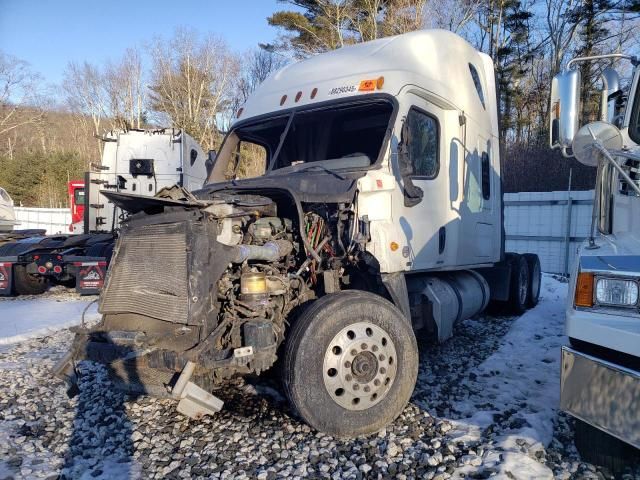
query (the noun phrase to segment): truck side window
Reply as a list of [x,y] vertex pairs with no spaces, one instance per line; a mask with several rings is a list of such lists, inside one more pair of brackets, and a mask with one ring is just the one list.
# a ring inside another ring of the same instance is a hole
[[485,200],[490,200],[490,165],[489,156],[487,152],[482,152],[481,164],[482,170],[482,195]]
[[410,136],[409,151],[411,161],[413,177],[432,178],[437,176],[439,168],[439,126],[437,120],[433,117],[419,110],[412,108],[409,112],[407,118],[409,132]]
[[471,76],[475,87],[482,105],[486,110],[484,95],[481,82],[480,77],[475,67],[469,62],[469,67]]

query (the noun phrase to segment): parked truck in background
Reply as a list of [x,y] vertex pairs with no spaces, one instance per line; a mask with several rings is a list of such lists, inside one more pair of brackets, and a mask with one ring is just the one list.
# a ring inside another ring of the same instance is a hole
[[125,192],[104,193],[116,207],[131,213],[122,227],[99,308],[104,317],[96,327],[79,329],[70,352],[56,367],[57,374],[73,382],[76,362],[88,358],[105,363],[118,388],[177,398],[179,411],[194,418],[219,411],[223,403],[210,393],[213,387],[233,375],[260,374],[280,360],[284,390],[297,413],[314,428],[341,437],[377,432],[400,414],[411,396],[419,369],[415,329],[443,342],[450,337],[456,322],[481,313],[491,300],[502,302],[519,314],[537,303],[540,290],[540,263],[535,255],[505,254],[496,90],[492,60],[452,32],[426,30],[347,47],[285,67],[267,79],[240,110],[217,155],[205,187],[192,193],[177,188],[160,198],[145,198]]
[[187,134],[178,129],[151,129],[147,130],[122,130],[110,131],[100,138],[103,143],[103,154],[100,164],[92,164],[83,181],[69,181],[68,190],[72,221],[69,228],[72,234],[58,235],[27,235],[0,245],[0,260],[7,280],[0,285],[0,295],[25,294],[38,294],[46,290],[51,283],[75,287],[81,294],[96,294],[102,288],[118,231],[124,213],[102,196],[102,192],[134,192],[144,196],[153,196],[167,186],[176,184],[194,188],[201,188],[207,176],[207,157],[197,142]]
[[[554,77],[552,86],[550,138],[552,148],[560,148],[566,156],[573,156],[583,163],[598,168],[596,185],[591,238],[579,248],[570,284],[566,315],[566,331],[571,345],[562,348],[561,395],[561,408],[575,418],[575,443],[582,457],[590,462],[606,466],[619,473],[624,466],[640,461],[640,247],[640,64],[636,57],[620,54],[612,54],[572,59],[566,71]],[[634,68],[629,88],[622,89],[618,74],[609,66],[603,70],[601,120],[580,127],[581,109],[580,70],[574,67],[583,62],[608,61],[614,59],[630,61]]]

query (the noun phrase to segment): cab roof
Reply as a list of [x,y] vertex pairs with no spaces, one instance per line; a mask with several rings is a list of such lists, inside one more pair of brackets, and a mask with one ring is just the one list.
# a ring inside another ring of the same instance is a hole
[[[240,120],[314,103],[375,93],[387,93],[396,96],[406,85],[415,85],[429,92],[442,108],[462,110],[473,118],[479,120],[488,113],[497,123],[497,114],[495,110],[495,85],[491,58],[478,51],[460,36],[446,30],[422,30],[345,47],[309,58],[286,66],[268,77],[249,98],[241,111]],[[484,99],[483,105],[470,72],[470,64],[477,71]]]

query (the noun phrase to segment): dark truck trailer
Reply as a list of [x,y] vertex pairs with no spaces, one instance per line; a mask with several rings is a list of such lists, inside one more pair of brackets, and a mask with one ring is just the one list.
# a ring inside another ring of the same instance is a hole
[[0,296],[23,295],[31,295],[43,293],[51,284],[73,287],[82,295],[98,294],[103,285],[107,268],[114,248],[115,236],[110,234],[63,235],[45,236],[41,230],[38,234],[12,234],[12,239],[0,245]]

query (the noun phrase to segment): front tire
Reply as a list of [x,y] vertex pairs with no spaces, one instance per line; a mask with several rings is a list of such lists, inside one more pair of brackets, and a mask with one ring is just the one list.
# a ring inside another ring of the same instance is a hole
[[624,471],[625,465],[631,467],[640,463],[640,451],[616,438],[576,418],[575,423],[575,445],[582,459],[587,462],[604,467],[615,474],[619,474]]
[[283,366],[283,383],[286,394],[297,413],[314,428],[337,437],[351,437],[376,432],[394,420],[406,406],[415,386],[418,369],[418,353],[416,340],[410,323],[395,306],[388,301],[372,293],[354,290],[327,295],[314,302],[301,316],[293,326],[286,342]]

